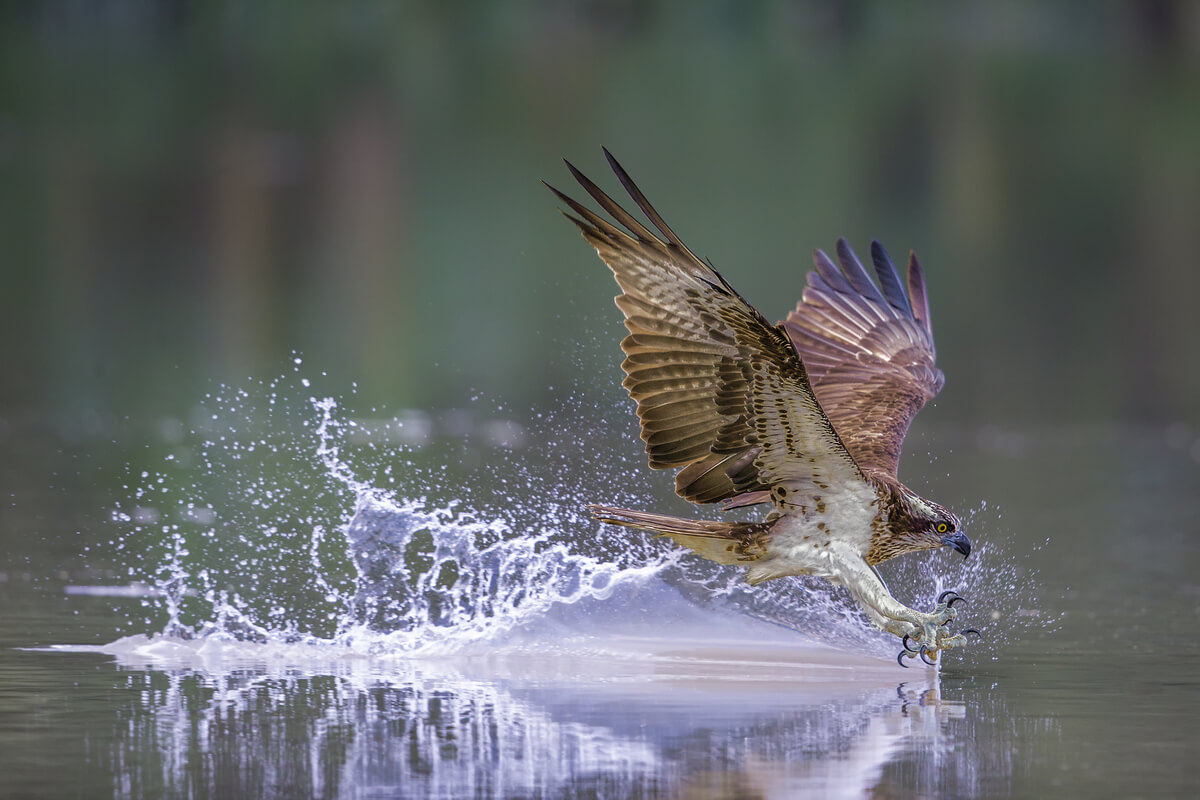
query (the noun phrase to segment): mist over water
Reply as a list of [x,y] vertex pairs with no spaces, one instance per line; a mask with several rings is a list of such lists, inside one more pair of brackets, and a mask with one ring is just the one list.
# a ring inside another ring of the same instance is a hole
[[[130,475],[129,496],[113,514],[123,533],[115,543],[131,583],[146,585],[142,618],[129,620],[122,634],[171,640],[330,646],[361,655],[454,653],[519,639],[525,647],[639,618],[671,635],[696,624],[695,609],[755,617],[819,642],[859,653],[894,657],[896,641],[870,628],[847,593],[820,580],[789,578],[750,588],[739,569],[711,564],[648,534],[600,525],[588,517],[583,505],[597,500],[637,508],[663,508],[663,477],[645,468],[639,441],[619,442],[608,429],[627,411],[620,402],[598,410],[575,394],[558,412],[527,415],[535,424],[463,412],[436,419],[417,414],[352,413],[353,390],[346,401],[314,392],[314,384],[330,383],[328,376],[309,379],[298,356],[290,372],[273,380],[226,386],[206,397],[182,442],[163,458],[160,468]],[[941,551],[885,565],[885,576],[897,598],[918,608],[931,606],[938,592],[954,587],[968,599],[957,624],[985,630],[984,648],[997,651],[1028,625],[1046,626],[1048,620],[1019,606],[1037,604],[1035,576],[988,541],[988,529],[1000,521],[982,503],[969,526],[977,548],[968,562]],[[559,620],[575,606],[589,610],[564,628]]]

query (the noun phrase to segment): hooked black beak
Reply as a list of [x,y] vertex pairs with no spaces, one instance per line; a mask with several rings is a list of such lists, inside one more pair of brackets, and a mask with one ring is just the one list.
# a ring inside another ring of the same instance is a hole
[[971,541],[963,532],[959,531],[942,538],[941,542],[945,545],[950,547],[964,555],[964,559],[969,556],[971,549]]

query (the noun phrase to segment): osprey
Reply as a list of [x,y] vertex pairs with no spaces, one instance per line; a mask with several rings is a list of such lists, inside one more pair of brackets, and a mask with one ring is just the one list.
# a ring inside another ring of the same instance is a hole
[[943,388],[944,374],[937,368],[924,275],[914,253],[909,255],[906,288],[888,254],[877,241],[870,248],[878,287],[844,239],[837,242],[838,265],[818,249],[800,302],[781,324],[771,325],[706,261],[701,260],[672,231],[606,148],[603,152],[621,184],[658,233],[652,232],[567,161],[571,174],[617,225],[546,184],[575,214],[566,213],[612,271],[622,292],[616,299],[629,333],[622,342],[624,386],[635,402],[651,468],[677,468],[675,492],[695,504],[721,503],[723,509],[770,503],[770,512],[762,522],[699,521],[602,505],[588,506],[602,522],[656,532],[720,564],[744,565],[751,584],[791,575],[815,575],[846,586],[874,625],[903,639],[898,661],[918,657],[933,664],[939,651],[965,644],[971,628],[955,635],[950,629],[959,595],[943,592],[931,613],[910,609],[892,597],[874,566],[900,554],[948,546],[967,556],[972,546],[956,514],[908,489],[896,476],[902,443],[913,416]]

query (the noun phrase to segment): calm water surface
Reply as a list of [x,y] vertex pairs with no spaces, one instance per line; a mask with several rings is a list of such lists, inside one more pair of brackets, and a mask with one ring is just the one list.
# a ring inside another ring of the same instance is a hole
[[[423,516],[414,510],[335,503],[306,528],[343,529],[299,548],[325,565],[289,575],[308,586],[320,575],[340,615],[335,631],[319,628],[324,606],[271,590],[275,609],[251,596],[265,555],[206,564],[221,579],[200,580],[194,554],[172,562],[188,576],[184,607],[216,584],[237,586],[236,563],[255,576],[229,597],[167,620],[161,599],[113,594],[138,579],[169,589],[152,548],[122,555],[112,544],[150,535],[105,518],[147,483],[176,499],[222,504],[195,476],[232,472],[199,443],[169,492],[136,465],[108,483],[82,453],[140,445],[139,433],[106,445],[14,432],[9,438],[66,476],[91,476],[17,494],[4,519],[9,552],[0,593],[0,795],[12,797],[1183,797],[1200,788],[1200,599],[1194,499],[1200,482],[1190,431],[941,432],[924,437],[940,459],[909,453],[948,500],[976,497],[972,535],[987,546],[973,572],[949,559],[932,561],[933,573],[904,567],[891,575],[894,589],[921,602],[948,580],[973,600],[966,618],[986,631],[982,646],[947,658],[942,671],[898,668],[889,658],[896,646],[840,612],[836,593],[808,594],[781,581],[770,599],[718,590],[737,583],[650,551],[660,568],[638,572],[647,555],[572,557],[586,546],[539,533],[543,545],[517,552],[484,511]],[[315,475],[365,465],[348,427],[312,449]],[[425,534],[454,540],[455,578],[438,577],[415,550]],[[286,473],[271,473],[249,500],[285,495]],[[537,503],[533,516],[577,501],[571,488]],[[360,570],[355,580],[324,551],[340,544]],[[238,519],[239,530],[251,539],[272,527],[260,517]],[[467,451],[447,445],[426,456],[470,465]],[[840,627],[854,631],[832,649],[812,642]],[[488,582],[456,595],[471,571],[489,573]],[[486,613],[461,605],[482,591],[492,599]],[[377,555],[389,547],[406,552],[383,569]],[[416,483],[429,479],[416,455],[408,462]],[[149,528],[167,542],[173,530],[159,518]],[[432,481],[423,508],[444,507]],[[251,465],[232,478],[242,496]],[[522,471],[531,494],[547,489]],[[633,499],[653,504],[661,486]],[[805,626],[805,603],[821,606]],[[188,442],[163,449],[182,458]],[[413,494],[400,480],[393,497]]]

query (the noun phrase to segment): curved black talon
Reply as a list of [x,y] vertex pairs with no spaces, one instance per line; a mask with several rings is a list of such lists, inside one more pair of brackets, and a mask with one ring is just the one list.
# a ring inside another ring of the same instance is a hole
[[922,645],[919,656],[927,665],[932,666],[936,666],[936,660],[929,660],[927,657],[927,650],[926,646]]
[[902,643],[906,651],[913,653],[919,653],[921,648],[911,648],[908,643],[910,639],[909,635],[906,634],[903,638]]
[[904,663],[905,655],[905,651],[901,651],[897,657],[897,662],[901,667],[908,668],[908,665]]
[[970,634],[975,634],[981,641],[982,637],[980,632],[976,629],[972,628],[967,628],[960,633],[965,637]]
[[962,597],[956,595],[947,602],[947,607],[952,608],[955,602],[968,602]]
[[953,590],[948,590],[943,592],[939,595],[937,599],[937,603],[940,604],[946,600],[944,599],[952,595],[958,598],[958,593]]

